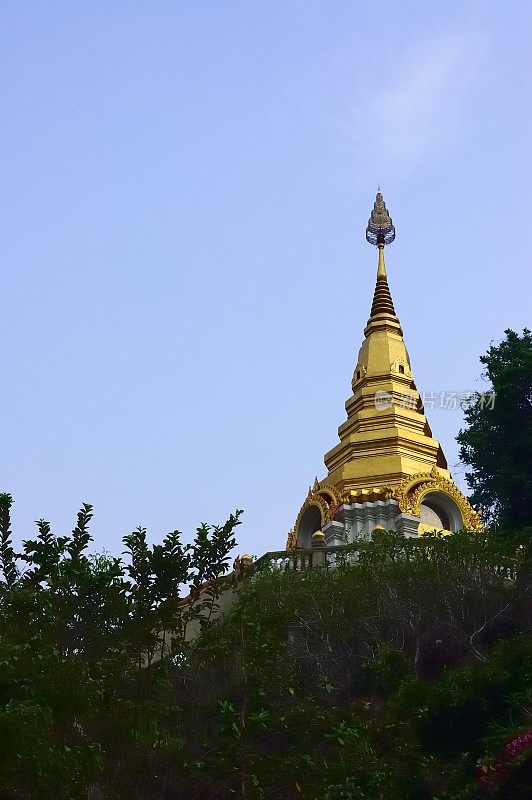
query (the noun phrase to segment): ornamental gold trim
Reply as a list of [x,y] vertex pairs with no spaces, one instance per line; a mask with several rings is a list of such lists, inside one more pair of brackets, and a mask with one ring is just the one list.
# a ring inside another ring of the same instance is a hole
[[394,492],[394,496],[402,512],[408,514],[419,517],[421,512],[421,504],[426,495],[432,492],[440,492],[450,497],[459,509],[461,515],[464,528],[474,531],[481,531],[483,526],[479,515],[471,506],[468,500],[452,481],[442,476],[434,466],[431,472],[418,473],[405,479]]
[[355,386],[362,381],[365,376],[366,376],[367,370],[366,366],[358,363],[354,370],[352,379],[351,383],[353,392],[355,391]]
[[[399,375],[404,375],[409,378],[412,378],[412,372],[410,367],[407,361],[403,359],[398,359],[390,364],[390,370],[392,374]],[[403,367],[402,372],[400,367]]]
[[345,501],[345,493],[340,493],[336,487],[326,482],[320,483],[316,477],[312,487],[309,487],[307,496],[299,512],[295,522],[293,530],[289,532],[286,545],[286,549],[295,549],[297,542],[297,536],[300,523],[303,516],[308,509],[313,506],[317,507],[320,512],[320,523],[322,527],[333,520],[339,508]]
[[292,550],[296,549],[297,541],[297,536],[294,530],[290,530],[287,536],[286,546],[286,550]]

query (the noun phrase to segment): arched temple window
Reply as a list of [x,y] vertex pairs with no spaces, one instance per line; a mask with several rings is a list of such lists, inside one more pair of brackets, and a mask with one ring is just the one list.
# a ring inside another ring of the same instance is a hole
[[297,535],[297,547],[304,548],[311,548],[311,538],[313,533],[321,529],[321,513],[319,507],[315,505],[312,505],[307,508],[302,517],[298,526]]
[[450,526],[449,519],[445,511],[435,504],[427,500],[422,502],[420,512],[420,518],[421,522],[439,529],[450,530]]
[[462,518],[459,510],[454,501],[444,493],[440,492],[431,492],[422,499],[420,510],[420,519],[421,523],[436,529],[440,529],[454,532],[459,530],[463,527]]

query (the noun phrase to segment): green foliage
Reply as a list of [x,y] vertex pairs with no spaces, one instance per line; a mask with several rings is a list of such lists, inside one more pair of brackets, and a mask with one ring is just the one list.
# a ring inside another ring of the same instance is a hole
[[528,636],[518,635],[501,642],[491,651],[489,661],[484,664],[453,669],[446,668],[437,684],[428,682],[417,676],[413,676],[402,684],[396,698],[396,707],[399,714],[416,720],[417,733],[433,752],[449,757],[458,756],[463,752],[473,752],[477,757],[481,755],[487,731],[512,720],[512,714],[518,707],[516,703],[517,698],[525,698],[528,680],[532,670],[532,642]]
[[458,435],[461,460],[472,469],[465,476],[472,493],[472,503],[485,509],[486,515],[505,527],[521,526],[527,523],[529,515],[528,501],[531,479],[530,468],[532,458],[532,333],[525,328],[521,336],[510,329],[505,331],[506,338],[497,345],[492,345],[480,360],[485,367],[484,377],[491,383],[491,389],[495,394],[493,406],[478,394],[470,407],[464,409],[466,426]]
[[[407,539],[391,533],[360,547],[356,563],[344,558],[333,570],[287,571],[269,568],[235,584],[218,578],[227,569],[238,513],[221,527],[200,526],[193,542],[185,545],[178,530],[168,534],[160,544],[149,546],[146,530],[140,527],[124,538],[125,560],[89,553],[91,506],[83,505],[71,536],[55,537],[47,522],[39,521],[37,538],[24,544],[19,572],[10,537],[10,497],[0,497],[3,579],[0,587],[0,796],[6,800],[155,800],[255,800],[277,798],[392,800],[525,800],[526,794],[529,688],[532,653],[526,633],[530,615],[527,557],[515,555],[515,543],[508,538],[464,534]],[[235,602],[223,618],[211,625],[221,589],[235,592]],[[202,634],[188,643],[184,637],[192,623]],[[179,599],[183,586],[192,587],[188,600]]]
[[4,580],[8,586],[12,586],[16,579],[17,573],[15,554],[11,545],[11,532],[10,511],[12,504],[12,498],[10,494],[6,493],[0,493],[0,568],[4,576]]
[[184,603],[180,599],[181,587],[196,583],[199,575],[211,575],[210,604],[214,605],[222,583],[218,577],[228,569],[228,554],[235,544],[233,533],[241,512],[232,515],[224,526],[201,525],[192,544],[183,544],[178,530],[168,534],[160,545],[148,546],[145,529],[140,528],[124,538],[128,561],[88,553],[92,507],[83,503],[71,536],[55,536],[46,520],[37,521],[37,538],[24,542],[22,554],[15,554],[11,540],[11,497],[0,494],[0,653],[0,797],[5,799],[70,800],[93,798],[131,798],[131,787],[144,782],[146,764],[153,783],[161,750],[168,756],[181,751],[183,739],[175,730],[180,711],[169,700],[172,691],[168,678],[170,659],[158,660],[168,652],[178,657],[186,651],[183,636],[186,625],[205,612],[205,604]]
[[387,698],[394,694],[402,684],[406,677],[412,673],[404,652],[388,645],[384,645],[378,649],[373,657],[364,662],[361,666],[358,684],[360,690],[369,694],[377,694]]
[[466,534],[407,540],[394,534],[386,534],[363,547],[357,563],[344,563],[332,571],[289,572],[266,569],[242,589],[239,602],[220,624],[206,630],[174,673],[176,691],[187,686],[180,699],[184,722],[194,727],[194,740],[185,742],[188,770],[184,775],[166,771],[170,797],[239,798],[349,798],[413,800],[478,797],[477,762],[502,744],[487,741],[497,726],[505,726],[506,735],[527,723],[526,687],[530,661],[530,642],[521,634],[529,618],[522,586],[516,579],[515,547],[507,540]]

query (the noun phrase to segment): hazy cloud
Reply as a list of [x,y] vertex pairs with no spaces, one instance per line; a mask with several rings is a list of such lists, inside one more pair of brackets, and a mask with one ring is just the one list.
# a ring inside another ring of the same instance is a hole
[[480,82],[488,41],[486,33],[476,28],[460,28],[434,35],[389,56],[386,63],[375,64],[370,73],[365,73],[359,83],[356,109],[351,120],[358,147],[379,162],[381,169],[405,171],[412,167],[419,161],[451,143],[460,132],[467,109],[468,96],[474,86]]

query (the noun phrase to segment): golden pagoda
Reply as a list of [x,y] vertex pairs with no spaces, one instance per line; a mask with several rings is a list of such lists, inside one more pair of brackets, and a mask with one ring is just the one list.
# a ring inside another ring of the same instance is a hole
[[287,548],[309,547],[313,533],[322,530],[328,545],[347,543],[370,537],[376,529],[396,530],[413,537],[434,529],[451,532],[462,529],[477,530],[481,528],[480,519],[451,477],[441,446],[433,436],[412,374],[410,360],[389,288],[384,256],[385,246],[395,240],[395,228],[379,190],[366,230],[366,240],[378,248],[377,278],[370,315],[352,379],[352,395],[346,403],[347,420],[338,428],[339,442],[323,458],[329,474],[310,488],[287,542]]

